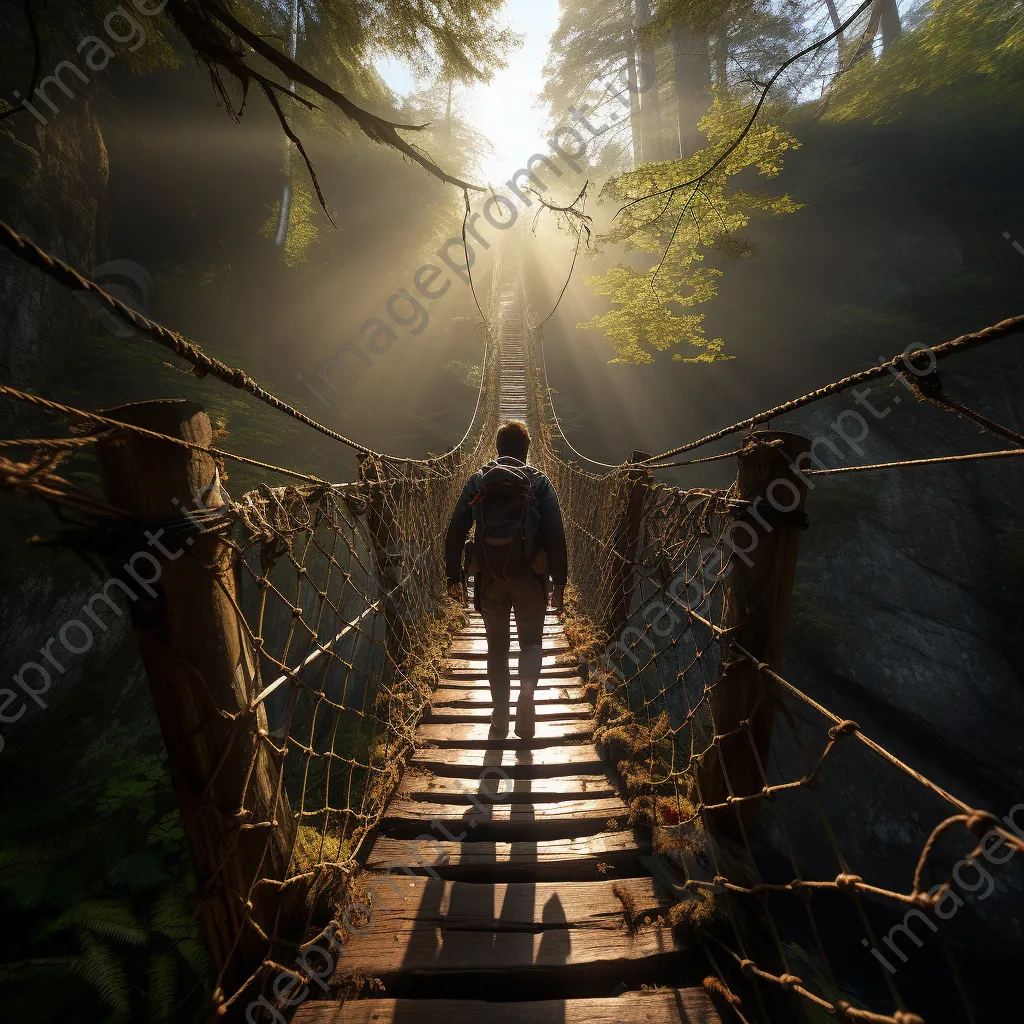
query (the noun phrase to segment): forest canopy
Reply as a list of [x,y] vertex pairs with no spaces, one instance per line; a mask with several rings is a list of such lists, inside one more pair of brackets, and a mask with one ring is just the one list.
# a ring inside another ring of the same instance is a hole
[[[544,97],[553,116],[568,105],[609,106],[607,82],[620,80],[632,114],[606,140],[590,172],[610,174],[600,193],[608,208],[601,244],[631,258],[587,279],[596,294],[610,300],[612,308],[579,326],[602,333],[612,344],[615,362],[651,362],[657,352],[671,352],[674,360],[712,362],[728,357],[729,338],[706,334],[706,325],[731,261],[750,259],[769,236],[783,246],[788,233],[768,220],[802,209],[822,195],[817,185],[840,136],[860,138],[861,153],[834,184],[837,199],[852,185],[851,175],[872,178],[876,147],[893,146],[895,136],[884,127],[906,118],[924,152],[911,164],[915,170],[942,153],[941,136],[985,138],[982,124],[1007,139],[1021,118],[1022,24],[1019,6],[1004,0],[977,0],[964,4],[943,0],[898,7],[894,0],[860,6],[810,3],[705,3],[694,0],[629,1],[575,0],[565,5],[550,51]],[[912,166],[887,162],[894,190]],[[764,178],[777,178],[782,191],[766,190]],[[949,182],[948,197],[970,184]],[[937,128],[933,138],[920,128],[928,122]]]

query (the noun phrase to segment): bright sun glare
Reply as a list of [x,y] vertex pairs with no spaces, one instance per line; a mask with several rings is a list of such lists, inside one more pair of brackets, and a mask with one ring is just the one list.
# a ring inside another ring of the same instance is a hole
[[[547,150],[543,111],[535,105],[542,85],[542,69],[547,57],[549,38],[557,25],[559,8],[556,0],[507,0],[504,9],[505,18],[513,30],[523,36],[522,44],[509,56],[507,68],[496,73],[490,83],[462,88],[462,105],[472,126],[490,141],[493,151],[482,156],[482,176],[485,182],[496,185],[502,183],[533,154]],[[407,68],[394,61],[378,62],[378,69],[393,90],[401,95],[416,87]]]

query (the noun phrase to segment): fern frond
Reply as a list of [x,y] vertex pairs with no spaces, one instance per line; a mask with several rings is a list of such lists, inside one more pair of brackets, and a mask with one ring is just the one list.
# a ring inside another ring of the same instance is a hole
[[129,985],[123,963],[111,949],[86,931],[79,932],[79,941],[83,954],[77,958],[74,964],[73,972],[95,991],[102,1003],[112,1011],[112,1019],[118,1024],[128,1021],[130,1016]]
[[161,817],[151,828],[147,835],[147,844],[173,848],[184,848],[185,835],[179,811],[175,809]]
[[121,900],[94,900],[79,903],[65,911],[43,929],[42,935],[50,935],[72,928],[79,928],[102,937],[115,940],[127,946],[145,946],[148,940],[148,932],[139,922],[127,901]]
[[169,888],[161,893],[152,906],[150,913],[150,919],[153,929],[161,932],[172,939],[181,939],[191,937],[196,933],[196,919],[187,893],[179,888]]
[[150,955],[148,972],[149,1020],[158,1024],[169,1020],[175,1008],[175,997],[177,993],[177,967],[176,958],[173,953],[165,952]]
[[188,939],[174,943],[178,953],[191,969],[194,974],[201,980],[209,978],[212,972],[212,963],[205,947],[198,939]]

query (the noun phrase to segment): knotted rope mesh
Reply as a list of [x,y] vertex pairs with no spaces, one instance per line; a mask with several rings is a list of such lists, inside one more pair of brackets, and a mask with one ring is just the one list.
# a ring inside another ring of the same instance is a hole
[[[636,819],[652,827],[656,852],[678,872],[673,922],[691,927],[715,971],[704,983],[744,1021],[841,1020],[910,1024],[922,1019],[903,982],[918,957],[964,1020],[979,1021],[979,981],[961,966],[965,944],[999,945],[999,915],[949,914],[957,867],[996,847],[1015,855],[1024,848],[1015,827],[971,806],[924,777],[781,674],[779,639],[753,629],[777,599],[765,555],[800,527],[799,513],[761,522],[738,489],[681,489],[656,483],[644,465],[625,465],[598,476],[565,458],[537,368],[535,337],[526,329],[521,340],[534,460],[555,485],[565,518],[572,590],[567,632],[584,659],[602,741],[623,779]],[[219,778],[241,762],[243,783],[237,805],[213,807],[210,830],[189,835],[196,863],[206,863],[200,897],[235,920],[217,957],[221,1006],[229,1006],[276,969],[294,975],[295,937],[340,895],[398,777],[457,614],[444,599],[444,533],[463,482],[488,456],[501,408],[499,374],[485,371],[474,425],[461,446],[439,459],[406,462],[366,452],[358,482],[258,488],[200,518],[209,543],[190,548],[186,560],[217,571],[230,610],[237,685],[227,693],[206,687],[202,668],[163,646],[158,659],[194,674],[198,697],[194,733],[226,727],[233,737],[220,762],[198,765],[192,780],[176,779],[181,799],[206,812]],[[64,453],[84,447],[77,438],[18,441],[38,457],[3,464],[3,486],[32,492],[104,530],[105,556],[125,514],[68,484],[53,472]],[[866,834],[863,807],[892,798],[914,807],[895,846]],[[751,564],[737,552],[737,529],[759,537]],[[495,272],[490,322],[511,286]],[[78,411],[80,421],[109,432],[114,421]],[[495,341],[488,336],[487,366],[501,365]],[[75,414],[70,407],[47,403],[48,412]],[[228,453],[186,442],[216,458]]]
[[[48,414],[69,417],[95,432],[86,438],[12,440],[23,462],[2,458],[2,486],[49,502],[66,525],[57,539],[74,547],[102,574],[128,579],[118,563],[139,549],[150,551],[142,531],[157,530],[165,549],[158,598],[130,607],[168,745],[169,762],[199,883],[198,899],[217,971],[214,1000],[223,1010],[244,1008],[281,973],[302,979],[302,944],[343,902],[364,842],[379,820],[412,745],[414,730],[436,682],[438,663],[463,615],[446,597],[444,542],[449,520],[466,478],[490,457],[498,422],[498,379],[484,372],[473,421],[462,443],[445,455],[424,460],[403,460],[364,451],[357,482],[259,486],[232,501],[221,488],[214,468],[225,455],[206,436],[181,439],[19,393],[11,395]],[[205,494],[177,503],[181,514],[158,522],[131,514],[56,474],[68,453],[98,449],[116,462],[125,439],[149,447],[143,453],[204,464],[217,480]],[[187,700],[167,679],[188,677]],[[494,361],[494,341],[485,336],[485,367]],[[216,623],[206,622],[211,607],[219,611]]]
[[[930,1006],[944,1005],[942,1020],[984,1021],[1011,995],[1004,975],[1001,993],[977,966],[990,950],[997,956],[1011,930],[1006,906],[964,908],[955,923],[951,919],[964,901],[954,891],[965,865],[985,864],[982,849],[995,850],[1005,863],[1024,850],[1023,829],[967,804],[912,768],[780,674],[781,638],[763,625],[782,596],[778,576],[763,565],[806,524],[800,507],[776,513],[732,489],[682,489],[657,483],[643,464],[627,464],[597,476],[567,456],[541,370],[533,374],[535,460],[556,486],[566,523],[572,586],[566,633],[582,656],[598,722],[597,736],[623,780],[635,821],[653,829],[654,852],[671,865],[677,900],[671,920],[692,929],[714,970],[704,985],[742,1021],[862,1021],[877,1024],[919,1024],[926,1019],[915,1010],[922,988],[931,989]],[[867,811],[887,801],[914,809],[898,822],[898,843],[870,833]],[[752,433],[737,454],[749,457],[762,442]],[[539,337],[528,345],[528,366],[538,365]]]
[[[275,820],[247,821],[250,827],[286,828],[290,847],[286,871],[281,879],[253,878],[253,890],[265,884],[284,894],[293,886],[303,897],[309,928],[317,903],[336,911],[365,839],[379,820],[411,749],[416,725],[430,700],[440,662],[463,615],[446,597],[444,540],[451,514],[466,479],[487,457],[497,426],[497,382],[486,380],[472,435],[455,452],[423,464],[369,456],[362,460],[359,483],[318,487],[261,488],[244,495],[237,506],[239,520],[233,544],[241,581],[236,611],[258,661],[246,728],[259,731],[272,765],[270,785],[286,795],[287,807],[279,808]],[[262,969],[276,966],[282,948],[263,921],[256,920],[250,892],[251,927],[269,933]]]

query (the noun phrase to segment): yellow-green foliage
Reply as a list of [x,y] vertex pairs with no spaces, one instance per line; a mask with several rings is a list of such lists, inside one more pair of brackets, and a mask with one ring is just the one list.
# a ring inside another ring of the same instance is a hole
[[946,113],[954,114],[960,108],[969,111],[983,101],[986,107],[995,104],[1019,121],[1024,89],[1020,71],[1024,50],[1024,26],[1018,6],[1005,0],[934,0],[919,27],[901,34],[878,59],[869,55],[844,74],[833,89],[827,105],[826,118],[835,120],[870,119],[882,123],[904,117],[913,101],[941,89],[947,89]]
[[351,856],[352,844],[350,839],[342,840],[339,836],[331,834],[324,835],[319,828],[302,825],[297,830],[289,873],[298,874],[324,864],[340,864],[346,862]]
[[723,902],[712,894],[693,890],[694,899],[674,904],[668,912],[668,919],[673,926],[693,931],[700,931],[708,929],[725,918],[726,914]]
[[[304,167],[300,170],[301,160],[296,161],[293,154],[291,181],[291,201],[288,228],[284,248],[283,263],[289,267],[296,267],[308,261],[310,248],[318,237],[317,219],[324,216],[308,182]],[[280,200],[260,229],[260,235],[266,238],[274,238],[277,234],[281,209]]]
[[[665,191],[706,172],[739,136],[749,116],[749,107],[719,95],[699,125],[709,144],[689,158],[645,164],[608,182],[601,194],[621,205],[636,197],[663,193],[622,211],[604,241],[623,243],[627,251],[638,250],[664,257],[662,264],[643,271],[621,264],[588,281],[597,294],[609,297],[616,308],[578,326],[603,332],[613,342],[615,357],[611,362],[652,363],[659,351],[673,350],[672,359],[687,362],[715,362],[726,358],[723,338],[708,338],[703,331],[704,314],[691,310],[714,299],[722,269],[705,264],[709,252],[731,258],[745,258],[753,252],[750,242],[740,234],[755,214],[780,215],[801,208],[787,195],[775,196],[734,187],[733,177],[750,168],[766,179],[778,175],[785,153],[800,146],[792,134],[773,123],[767,110],[734,150],[700,182],[667,195]],[[688,357],[674,348],[684,341],[700,351]]]

